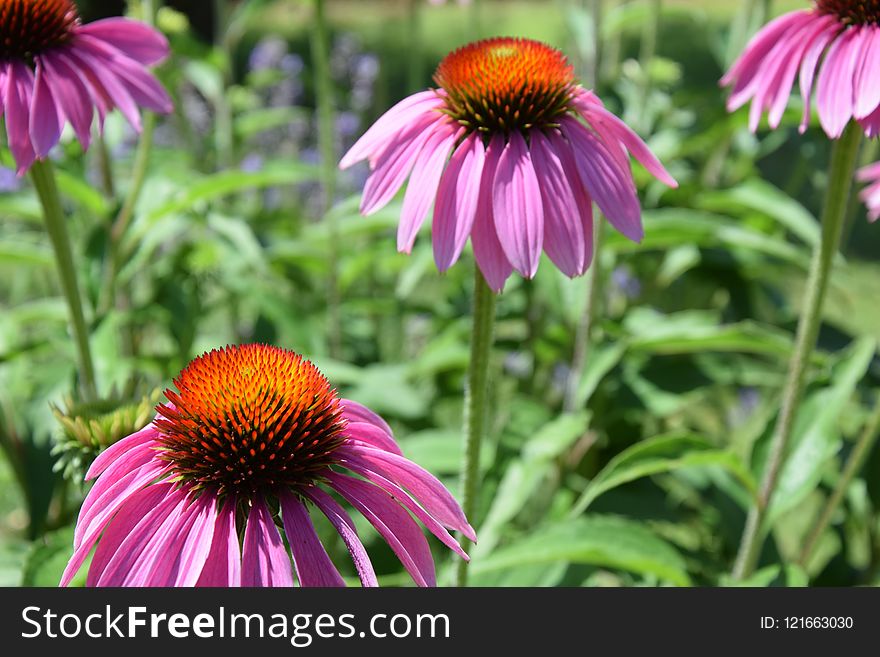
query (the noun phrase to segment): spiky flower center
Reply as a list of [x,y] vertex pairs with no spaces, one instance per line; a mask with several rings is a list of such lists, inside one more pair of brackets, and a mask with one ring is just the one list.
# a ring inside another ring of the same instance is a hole
[[64,43],[69,37],[73,28],[78,24],[79,18],[76,6],[71,0],[0,0],[0,60],[28,58],[49,48]]
[[447,112],[469,131],[507,134],[514,130],[527,131],[533,127],[553,126],[568,110],[575,84],[573,68],[560,51],[537,41],[519,38],[493,38],[469,44],[450,53],[440,64],[433,79],[447,94]]
[[174,381],[179,392],[168,390],[164,393],[174,407],[158,406],[159,416],[155,423],[159,430],[163,457],[172,463],[175,473],[195,487],[211,488],[219,494],[230,493],[247,498],[257,494],[267,494],[278,488],[310,484],[316,472],[333,463],[333,453],[342,442],[345,423],[341,416],[342,409],[335,391],[315,366],[294,352],[263,345],[243,345],[212,351],[192,361]]
[[880,0],[816,0],[817,9],[821,12],[837,16],[843,23],[857,25],[880,24]]

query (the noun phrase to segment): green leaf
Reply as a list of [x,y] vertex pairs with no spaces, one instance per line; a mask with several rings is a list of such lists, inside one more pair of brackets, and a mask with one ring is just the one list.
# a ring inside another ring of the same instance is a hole
[[590,414],[587,411],[562,415],[543,427],[523,448],[523,458],[527,461],[549,461],[558,457],[562,454],[584,435],[587,430]]
[[10,264],[16,266],[36,266],[43,267],[52,265],[53,261],[52,255],[49,249],[44,246],[30,242],[18,241],[4,240],[0,242],[0,264]]
[[476,574],[519,568],[528,565],[557,562],[563,562],[617,568],[645,575],[652,575],[676,585],[685,586],[691,584],[683,558],[673,546],[656,535],[640,523],[617,517],[593,515],[564,522],[536,528],[526,537],[503,547],[483,559],[474,559],[470,569]]
[[877,343],[873,338],[861,338],[854,343],[848,356],[836,369],[830,386],[814,393],[801,404],[792,432],[793,443],[781,468],[779,476],[767,513],[767,526],[772,527],[782,514],[800,504],[820,483],[822,472],[830,459],[838,453],[842,443],[839,420],[845,408],[868,369],[876,351]]
[[602,380],[621,360],[627,348],[627,343],[619,341],[614,343],[599,344],[592,348],[589,358],[578,385],[574,404],[576,408],[583,407],[591,397]]
[[[57,586],[73,551],[73,542],[74,528],[70,526],[63,529],[45,534],[34,543],[27,557],[22,576],[21,586],[52,587]],[[88,570],[85,564],[80,571],[81,576]]]
[[756,489],[755,482],[741,459],[732,452],[715,449],[713,445],[703,438],[690,433],[678,433],[653,438],[637,443],[617,455],[592,479],[575,504],[571,515],[580,515],[598,497],[609,490],[621,485],[643,477],[685,468],[704,467],[719,467],[730,473],[753,495]]
[[72,200],[91,216],[104,217],[109,213],[108,203],[103,195],[95,188],[80,177],[75,176],[60,168],[56,168],[56,179],[59,191],[65,196]]
[[283,163],[272,163],[259,172],[245,172],[238,170],[228,170],[204,177],[191,183],[176,197],[150,212],[148,216],[148,223],[152,223],[167,215],[193,209],[197,204],[209,202],[242,191],[279,185],[290,185],[318,178],[317,167],[293,161]]

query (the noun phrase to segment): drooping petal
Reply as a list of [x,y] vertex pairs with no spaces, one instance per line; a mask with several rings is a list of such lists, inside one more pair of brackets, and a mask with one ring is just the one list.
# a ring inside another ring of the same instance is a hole
[[435,90],[427,90],[412,95],[402,100],[390,109],[373,124],[358,140],[349,150],[339,163],[341,169],[349,168],[361,160],[371,158],[386,148],[387,146],[404,127],[420,121],[426,114],[430,120],[432,112],[443,105],[443,99]]
[[564,138],[557,130],[549,132],[547,137],[554,152],[560,157],[563,171],[568,181],[569,187],[573,193],[581,224],[581,231],[584,241],[584,271],[589,268],[593,260],[594,240],[593,201],[584,185],[578,172],[577,163],[570,147]]
[[641,210],[630,171],[622,169],[615,157],[604,143],[577,120],[565,117],[560,123],[562,131],[570,144],[583,185],[606,217],[619,232],[635,242],[640,242],[645,234],[641,220]]
[[63,50],[68,59],[74,60],[79,69],[90,81],[97,94],[102,95],[109,99],[113,106],[117,107],[135,131],[140,132],[142,128],[141,116],[137,104],[132,97],[125,84],[118,78],[109,62],[105,57],[97,56],[85,49],[69,46]]
[[29,129],[35,154],[38,159],[42,159],[46,157],[51,149],[58,143],[64,126],[64,115],[59,113],[54,95],[47,81],[44,67],[39,59],[37,59],[35,75],[34,89],[29,120]]
[[191,510],[192,523],[188,530],[180,553],[172,571],[174,575],[173,581],[169,580],[168,585],[176,587],[194,587],[199,580],[213,545],[213,537],[218,518],[217,502],[213,495],[205,493],[193,503]]
[[853,29],[848,30],[830,46],[818,78],[817,91],[817,104],[820,122],[827,135],[833,139],[839,138],[847,124],[853,116],[854,106],[853,97],[854,93],[853,84],[860,44],[856,37],[860,31]]
[[101,474],[117,459],[127,452],[131,450],[153,441],[158,437],[159,433],[155,426],[152,423],[146,427],[115,443],[99,454],[87,471],[85,478],[87,480],[93,479]]
[[495,225],[493,201],[493,193],[495,174],[499,160],[504,148],[504,138],[496,134],[491,140],[486,151],[480,186],[479,199],[471,237],[475,260],[489,287],[497,293],[502,290],[508,277],[512,274],[513,268],[506,256],[498,237]]
[[349,459],[346,464],[353,472],[361,475],[384,490],[405,507],[433,534],[447,546],[466,560],[470,559],[460,545],[441,523],[421,507],[415,499],[401,487],[369,467],[367,463],[359,459]]
[[293,586],[291,562],[270,512],[263,498],[256,498],[253,503],[246,525],[242,557],[241,584],[245,587],[271,586],[278,587],[288,587]]
[[500,157],[495,174],[493,193],[493,209],[495,225],[499,241],[508,260],[519,273],[531,279],[537,271],[543,246],[544,218],[540,190],[528,146],[520,133],[514,130]]
[[420,466],[403,457],[369,447],[348,444],[339,448],[338,453],[348,461],[360,462],[369,468],[408,490],[427,511],[445,526],[460,531],[471,540],[476,540],[475,533],[457,502],[451,494],[436,477]]
[[174,488],[171,484],[157,484],[144,490],[155,489],[166,492],[156,502],[154,507],[143,513],[137,514],[126,506],[120,510],[108,526],[98,544],[87,578],[87,586],[123,586],[127,576],[138,563],[140,557],[154,535],[160,529],[174,509],[182,505],[186,499],[186,491]]
[[435,262],[440,272],[444,272],[457,261],[471,233],[478,202],[485,151],[481,136],[473,135],[464,140],[455,151],[441,179],[437,195],[432,226],[432,240]]
[[391,436],[393,436],[393,431],[386,421],[373,411],[361,404],[355,401],[347,399],[341,399],[340,402],[343,410],[342,414],[345,419],[351,422],[366,422],[375,425]]
[[54,52],[48,52],[38,58],[44,69],[44,73],[49,86],[56,90],[56,103],[66,116],[84,150],[88,150],[91,137],[91,127],[94,114],[94,106],[88,90],[77,73],[69,68],[62,58],[57,57]]
[[154,65],[165,59],[170,52],[169,43],[162,33],[148,25],[141,22],[119,17],[114,17],[95,21],[77,27],[76,32],[80,35],[88,35],[107,43],[143,65]]
[[367,216],[384,207],[394,196],[403,184],[412,169],[423,146],[436,129],[447,129],[448,117],[442,116],[435,118],[431,116],[425,116],[400,133],[376,162],[375,169],[366,181],[361,204],[361,213]]
[[618,140],[645,168],[651,174],[669,187],[677,188],[678,184],[641,138],[624,122],[612,113],[599,106],[588,104],[582,114],[586,120],[600,132],[604,133],[602,138],[609,144]]
[[235,520],[236,506],[236,498],[228,498],[217,516],[212,538],[212,543],[196,585],[200,587],[236,587],[241,585],[241,554]]
[[539,131],[534,131],[531,140],[531,153],[542,196],[545,225],[544,249],[552,261],[569,277],[577,276],[585,272],[585,243],[583,228],[575,198],[562,165],[561,157],[552,148],[547,138]]
[[417,585],[422,586],[437,586],[433,561],[428,544],[422,532],[406,511],[399,506],[389,495],[374,485],[334,472],[328,471],[326,475],[329,484],[352,504],[375,528],[396,554]]
[[332,562],[316,533],[308,512],[302,502],[294,495],[288,492],[282,492],[279,497],[281,506],[282,518],[298,579],[302,587],[345,587],[345,582]]
[[349,422],[346,427],[345,432],[349,440],[355,441],[393,453],[403,455],[399,446],[389,434],[377,426],[366,422]]
[[[158,484],[135,491],[120,507],[121,514],[114,518],[99,544],[100,557],[97,552],[90,568],[90,577],[95,572],[94,581],[103,572],[103,568],[132,529],[150,513],[155,512],[159,505],[172,489],[171,484]],[[85,561],[92,549],[97,538],[97,532],[93,539],[82,543],[74,552],[63,574],[59,585],[63,587],[68,585]]]
[[6,113],[5,117],[9,147],[16,162],[18,175],[22,175],[30,168],[36,157],[30,134],[30,111],[34,81],[33,74],[29,68],[23,63],[17,61],[11,63],[7,69],[5,96]]
[[856,76],[854,84],[854,116],[860,119],[868,116],[880,107],[880,54],[880,26],[875,24],[860,27],[861,50],[856,70]]
[[354,563],[363,587],[378,587],[378,582],[374,570],[368,555],[359,538],[353,521],[341,506],[328,494],[319,488],[312,486],[302,491],[326,516],[345,542]]
[[443,171],[458,134],[453,125],[449,125],[444,129],[438,129],[428,139],[415,161],[404,198],[397,238],[397,247],[399,252],[410,253],[418,233],[434,201]]
[[820,33],[805,51],[801,64],[799,75],[799,84],[801,96],[804,104],[804,111],[799,131],[804,134],[809,124],[811,116],[811,96],[819,61],[828,44],[838,35],[842,28],[837,21],[831,21],[827,27]]

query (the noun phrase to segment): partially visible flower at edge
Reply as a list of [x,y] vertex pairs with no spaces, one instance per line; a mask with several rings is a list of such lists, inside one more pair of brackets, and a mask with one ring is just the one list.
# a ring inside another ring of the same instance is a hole
[[755,36],[721,80],[722,86],[733,86],[727,105],[729,111],[734,111],[751,100],[749,126],[752,131],[757,130],[762,114],[767,110],[769,126],[774,129],[780,125],[797,75],[804,108],[800,129],[803,133],[809,124],[811,112],[811,95],[815,83],[819,121],[826,134],[833,139],[839,138],[850,119],[856,119],[870,138],[880,133],[880,2],[854,2],[850,0],[815,0],[813,8],[788,12],[768,23]]
[[860,197],[867,206],[869,220],[873,222],[880,218],[880,161],[862,168],[858,171],[857,176],[858,180],[868,183],[868,186],[864,188],[860,194]]
[[16,163],[18,174],[23,175],[37,159],[45,159],[59,140],[65,124],[70,124],[84,149],[90,145],[93,117],[97,109],[99,129],[111,109],[118,108],[136,131],[141,129],[140,106],[160,113],[172,111],[172,100],[146,67],[161,62],[169,53],[168,41],[156,30],[145,24],[125,18],[110,18],[82,25],[72,0],[8,0],[0,4],[0,115],[4,115],[9,146]]
[[[468,557],[447,529],[455,529],[474,541],[475,534],[454,498],[435,477],[403,456],[386,423],[377,414],[355,402],[339,398],[315,366],[292,351],[256,344],[214,350],[192,361],[174,381],[179,392],[165,391],[169,402],[157,407],[158,415],[151,424],[99,454],[86,475],[97,480],[84,501],[76,524],[73,553],[60,583],[67,586],[98,542],[85,582],[89,586],[293,586],[293,570],[301,586],[344,586],[344,581],[320,541],[311,520],[307,504],[323,513],[344,540],[363,586],[378,586],[377,577],[349,514],[323,487],[331,488],[360,512],[388,543],[418,586],[436,585],[434,565],[428,541],[413,516],[463,559]],[[275,522],[279,515],[291,552],[293,564]],[[339,471],[344,468],[360,478]]]
[[622,121],[606,109],[596,95],[576,84],[573,69],[561,52],[537,41],[519,38],[493,38],[469,44],[447,55],[433,76],[438,87],[409,96],[387,111],[342,158],[339,166],[344,169],[367,159],[372,172],[365,185],[360,211],[367,216],[387,205],[409,177],[397,238],[398,251],[409,253],[433,202],[432,238],[435,262],[442,273],[456,262],[470,237],[477,263],[490,288],[499,292],[514,269],[529,279],[536,274],[542,249],[562,272],[571,277],[583,274],[592,262],[593,200],[616,229],[635,242],[643,238],[641,210],[627,155],[627,150],[661,181],[674,188],[678,185],[640,138]]

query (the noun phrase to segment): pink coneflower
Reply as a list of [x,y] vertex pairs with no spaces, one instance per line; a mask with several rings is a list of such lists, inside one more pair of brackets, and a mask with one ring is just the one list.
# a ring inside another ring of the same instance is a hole
[[58,142],[65,124],[69,122],[84,149],[89,147],[93,117],[97,108],[100,127],[108,111],[117,107],[136,130],[142,128],[138,106],[167,114],[173,108],[170,99],[158,81],[146,70],[146,66],[158,63],[168,54],[168,44],[162,35],[147,25],[123,18],[111,18],[81,25],[75,4],[69,0],[0,0],[0,115],[5,114],[8,143],[21,176],[36,159],[43,159]]
[[640,207],[627,156],[627,149],[654,175],[673,188],[676,183],[640,138],[616,116],[606,110],[597,96],[576,84],[572,67],[560,51],[538,42],[519,38],[492,38],[467,45],[446,56],[433,77],[439,87],[407,97],[382,116],[347,153],[339,165],[344,169],[366,158],[373,170],[365,185],[360,211],[368,215],[387,205],[409,176],[398,233],[398,250],[410,253],[419,229],[434,202],[432,237],[436,265],[443,272],[456,262],[470,236],[476,261],[490,287],[498,292],[514,269],[529,278],[536,274],[542,249],[568,277],[583,274],[591,263],[593,230],[592,199],[618,231],[638,242],[643,236]]
[[[350,516],[323,487],[334,490],[362,514],[385,539],[418,585],[435,586],[434,565],[428,543],[413,515],[451,549],[468,558],[446,528],[458,530],[473,539],[474,534],[456,501],[437,479],[402,455],[387,424],[376,414],[353,401],[341,399],[314,365],[293,352],[259,344],[214,350],[192,361],[174,381],[179,392],[165,391],[169,403],[159,406],[155,422],[104,451],[91,466],[86,479],[98,478],[83,504],[75,529],[74,552],[60,584],[67,585],[97,543],[86,581],[89,586],[292,586],[294,570],[301,586],[341,586],[345,583],[318,538],[309,516],[311,506],[324,514],[343,538],[363,586],[377,586],[377,578]],[[282,525],[293,563],[279,529]]]
[[857,177],[860,181],[869,183],[867,187],[860,193],[860,197],[867,206],[869,220],[873,222],[880,218],[880,162],[877,162],[858,171]]
[[839,138],[847,124],[854,117],[870,137],[880,133],[880,0],[815,0],[813,8],[789,12],[768,23],[752,40],[721,81],[724,86],[734,85],[727,108],[732,111],[751,100],[750,129],[756,130],[763,112],[768,111],[769,126],[776,129],[782,118],[797,75],[805,109],[799,130],[805,131],[810,121],[810,98],[815,83],[817,91],[817,107],[821,126],[830,138]]

